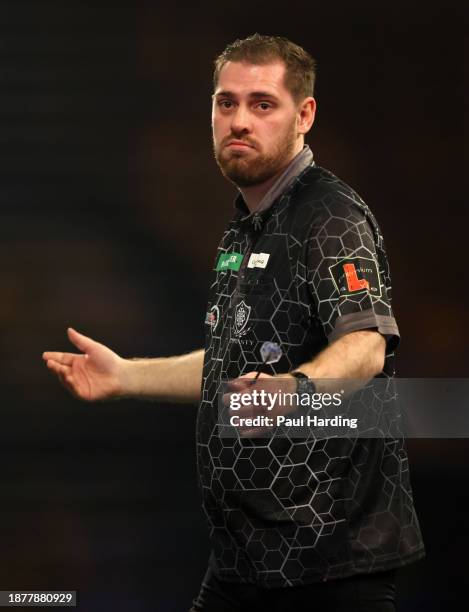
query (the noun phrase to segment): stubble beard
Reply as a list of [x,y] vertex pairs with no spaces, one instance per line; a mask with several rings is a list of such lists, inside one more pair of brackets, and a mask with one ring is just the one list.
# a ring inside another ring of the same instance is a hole
[[295,148],[296,142],[296,123],[294,120],[289,127],[284,137],[278,139],[275,149],[267,154],[259,153],[250,159],[250,154],[232,152],[224,146],[218,151],[214,142],[214,152],[216,161],[223,175],[238,187],[242,188],[258,185],[268,180],[281,170],[288,162]]

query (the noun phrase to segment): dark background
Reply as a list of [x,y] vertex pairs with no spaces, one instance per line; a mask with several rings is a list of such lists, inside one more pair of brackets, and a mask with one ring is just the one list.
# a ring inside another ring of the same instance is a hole
[[[464,193],[464,3],[324,2],[165,4],[141,1],[112,3],[73,1],[0,1],[0,255],[1,277],[0,319],[2,380],[0,443],[0,589],[77,589],[81,611],[187,611],[205,570],[209,548],[196,482],[194,431],[196,408],[143,402],[81,403],[70,398],[41,362],[42,350],[71,350],[64,331],[70,325],[128,357],[179,354],[202,346],[207,284],[216,246],[232,210],[233,188],[223,180],[211,156],[210,101],[213,58],[232,40],[256,32],[285,35],[309,50],[318,61],[317,118],[308,140],[317,161],[353,186],[373,209],[384,234],[392,270],[394,308],[402,338],[397,358],[400,377],[468,377],[467,211]],[[427,558],[401,572],[399,611],[441,610],[458,601],[457,586],[467,578],[468,532],[465,522],[469,500],[466,440],[410,440],[408,445],[415,501],[427,548]]]

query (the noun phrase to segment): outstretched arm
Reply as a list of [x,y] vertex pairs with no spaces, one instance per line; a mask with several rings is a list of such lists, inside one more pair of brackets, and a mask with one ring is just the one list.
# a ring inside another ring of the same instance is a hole
[[200,398],[204,350],[201,349],[185,355],[152,359],[124,359],[107,347],[69,328],[67,332],[70,340],[81,352],[80,354],[45,351],[42,355],[49,369],[56,374],[62,383],[74,396],[87,401],[107,400],[129,397],[187,403],[196,403]]

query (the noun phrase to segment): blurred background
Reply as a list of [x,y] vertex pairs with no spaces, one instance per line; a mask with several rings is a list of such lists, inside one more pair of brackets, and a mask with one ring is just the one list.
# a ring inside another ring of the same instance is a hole
[[[0,441],[0,589],[77,589],[80,611],[174,612],[188,609],[199,588],[209,555],[208,535],[197,491],[194,432],[196,407],[131,402],[84,404],[69,397],[40,360],[43,350],[72,350],[64,331],[70,325],[126,356],[156,356],[182,353],[202,346],[208,277],[219,238],[232,213],[234,189],[223,180],[212,158],[210,124],[213,60],[231,40],[254,33],[285,35],[304,47],[318,60],[317,119],[308,140],[317,161],[356,188],[375,213],[384,234],[392,271],[394,308],[402,338],[398,354],[398,375],[406,377],[468,377],[468,336],[467,199],[464,187],[464,24],[463,2],[325,2],[163,4],[139,0],[108,3],[94,1],[4,0],[0,1],[0,266],[1,270],[0,337],[2,387]],[[469,537],[465,522],[468,503],[468,440],[410,440],[408,444],[414,497],[427,549],[427,558],[401,572],[399,612],[443,610],[458,602],[457,587],[467,577]]]

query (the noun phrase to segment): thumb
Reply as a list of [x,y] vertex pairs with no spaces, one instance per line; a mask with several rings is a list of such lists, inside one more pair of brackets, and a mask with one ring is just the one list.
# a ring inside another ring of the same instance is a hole
[[89,353],[94,343],[94,341],[90,338],[81,334],[72,328],[70,326],[67,330],[69,340],[80,350],[85,353]]

